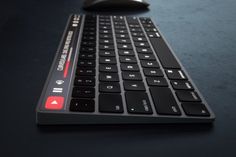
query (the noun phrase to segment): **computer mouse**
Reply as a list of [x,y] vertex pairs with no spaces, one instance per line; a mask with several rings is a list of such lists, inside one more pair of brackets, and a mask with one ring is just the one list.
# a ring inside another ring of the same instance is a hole
[[83,6],[84,9],[89,10],[98,10],[109,9],[109,10],[116,9],[131,9],[146,8],[150,5],[149,4],[143,0],[85,0]]

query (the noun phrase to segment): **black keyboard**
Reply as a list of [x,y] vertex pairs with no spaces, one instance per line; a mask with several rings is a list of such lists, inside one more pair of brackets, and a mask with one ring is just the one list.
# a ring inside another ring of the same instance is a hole
[[150,18],[142,17],[108,16],[88,15],[71,15],[65,30],[59,47],[55,57],[36,110],[37,124],[111,124],[134,123],[138,124],[149,123],[211,123],[215,118],[214,114],[179,61],[171,50],[157,27]]

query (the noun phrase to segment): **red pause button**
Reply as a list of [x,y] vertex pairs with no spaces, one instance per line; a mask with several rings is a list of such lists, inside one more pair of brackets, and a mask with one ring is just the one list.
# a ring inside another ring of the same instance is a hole
[[65,97],[57,96],[49,96],[46,101],[45,106],[46,109],[57,110],[59,110],[63,108],[64,98]]

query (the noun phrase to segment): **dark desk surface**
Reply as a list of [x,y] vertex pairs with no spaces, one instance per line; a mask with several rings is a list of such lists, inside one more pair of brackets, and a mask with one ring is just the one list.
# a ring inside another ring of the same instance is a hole
[[[126,15],[151,16],[159,25],[161,30],[183,64],[216,114],[217,118],[214,125],[155,125],[141,126],[137,125],[121,126],[60,126],[38,127],[35,123],[35,108],[42,89],[68,17],[70,13],[85,13],[81,8],[81,0],[21,0],[21,1],[1,3],[0,10],[0,45],[1,49],[0,58],[1,90],[0,135],[0,156],[18,156],[44,157],[61,156],[65,157],[80,156],[110,156],[114,157],[129,156],[141,157],[146,156],[174,157],[181,156],[235,156],[236,134],[236,60],[236,0],[206,0],[202,1],[192,0],[152,0],[150,10],[146,12],[122,12]],[[119,11],[112,14],[121,14]]]

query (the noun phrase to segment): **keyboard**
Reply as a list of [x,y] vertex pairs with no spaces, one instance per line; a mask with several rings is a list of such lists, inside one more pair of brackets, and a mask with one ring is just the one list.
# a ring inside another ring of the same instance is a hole
[[214,121],[215,117],[213,112],[169,46],[158,28],[150,18],[146,17],[111,16],[97,15],[78,15],[74,14],[69,17],[68,22],[53,62],[36,109],[36,118],[37,124],[45,125],[68,124],[142,124],[165,123],[210,123]]

